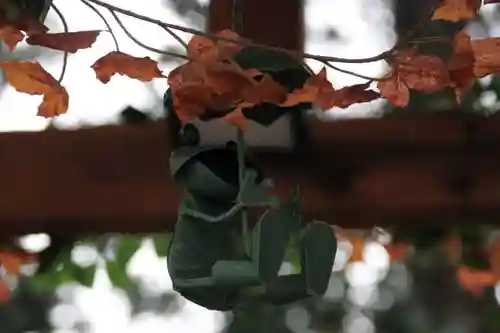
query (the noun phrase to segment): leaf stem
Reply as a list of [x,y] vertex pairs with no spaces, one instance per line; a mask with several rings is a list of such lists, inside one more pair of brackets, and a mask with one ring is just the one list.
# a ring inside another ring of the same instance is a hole
[[217,34],[205,32],[190,28],[165,22],[142,15],[126,9],[121,8],[99,0],[86,0],[100,6],[119,13],[156,25],[165,29],[167,28],[176,30],[191,34],[204,36],[211,39],[235,43],[240,45],[256,47],[283,52],[295,56],[313,59],[322,62],[355,63],[368,63],[383,60],[393,52],[394,47],[375,56],[355,59],[326,56],[300,52],[293,50],[256,43],[246,40],[218,36]]
[[172,56],[189,60],[187,56],[173,52],[165,51],[149,46],[143,43],[130,33],[126,27],[115,12],[113,10],[109,9],[109,10],[111,14],[118,24],[129,38],[138,45],[149,51],[164,55]]
[[108,31],[111,35],[115,45],[115,50],[119,52],[120,50],[118,41],[111,27],[104,16],[103,16],[101,12],[100,12],[91,4],[87,1],[85,0],[81,0],[81,1],[98,15],[106,26]]
[[[241,191],[243,185],[245,176],[245,149],[244,134],[242,129],[238,128],[237,131],[237,149],[238,169],[239,187]],[[243,28],[243,19],[242,0],[232,0],[232,30],[239,34]],[[245,208],[241,212],[242,234],[243,238],[245,251],[248,256],[251,252],[250,245],[249,233],[248,218],[248,213]]]

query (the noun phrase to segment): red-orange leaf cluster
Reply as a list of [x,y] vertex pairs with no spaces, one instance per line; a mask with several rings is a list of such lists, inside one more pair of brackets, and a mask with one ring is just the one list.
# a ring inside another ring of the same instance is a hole
[[[283,107],[290,107],[304,102],[311,103],[320,109],[345,108],[353,104],[367,102],[383,97],[397,107],[404,107],[409,103],[410,91],[433,92],[446,88],[453,88],[459,103],[476,78],[500,72],[500,38],[490,38],[471,41],[464,29],[454,37],[452,57],[446,62],[435,56],[420,54],[417,46],[407,50],[388,52],[386,59],[391,68],[388,74],[376,81],[380,94],[369,89],[370,83],[352,85],[336,90],[327,79],[326,67],[310,77],[303,86],[290,92],[268,75],[261,73],[256,69],[243,69],[232,60],[233,55],[251,42],[242,38],[232,31],[225,30],[218,33],[217,39],[199,35],[193,36],[187,46],[187,62],[172,71],[168,77],[168,82],[172,91],[174,106],[181,121],[187,122],[206,113],[217,113],[227,121],[243,129],[248,124],[242,110],[264,103],[270,103]],[[35,18],[23,13],[15,17],[7,16],[6,2],[0,2],[0,37],[11,51],[23,40],[28,44],[40,46],[71,53],[90,47],[94,44],[101,31],[97,30],[57,33],[52,32]],[[10,83],[19,91],[31,94],[41,94],[45,97],[39,108],[38,115],[50,117],[65,113],[68,107],[68,95],[64,87],[37,63],[9,61],[1,63]],[[91,67],[95,72],[97,79],[107,84],[115,73],[145,82],[165,77],[158,67],[157,61],[144,57],[138,57],[117,51],[113,51],[99,58]],[[479,0],[441,0],[430,19],[456,22],[474,19],[483,2]],[[487,0],[484,4],[498,2]]]
[[0,62],[0,66],[4,71],[5,76],[9,82],[17,91],[33,95],[44,95],[42,104],[38,107],[38,115],[45,117],[57,116],[66,112],[68,107],[69,97],[66,89],[37,63],[22,61],[6,61]]
[[[241,128],[246,128],[246,120],[241,110],[264,102],[286,107],[292,106],[304,102],[311,102],[323,110],[327,110],[333,107],[346,107],[354,103],[366,102],[379,98],[379,94],[373,91],[367,90],[369,84],[357,85],[336,91],[326,77],[326,68],[322,69],[318,74],[310,77],[304,86],[289,93],[269,75],[260,73],[257,69],[244,70],[230,58],[243,47],[234,43],[217,41],[201,36],[194,36],[188,44],[188,54],[190,61],[171,72],[168,78],[168,82],[172,90],[175,110],[181,121],[187,122],[207,112],[223,112],[225,120]],[[222,37],[239,38],[234,32],[224,30],[217,35]]]

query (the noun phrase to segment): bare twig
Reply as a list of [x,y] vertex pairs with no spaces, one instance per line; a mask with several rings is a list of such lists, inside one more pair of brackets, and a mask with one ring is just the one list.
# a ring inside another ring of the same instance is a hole
[[290,54],[297,57],[302,57],[316,60],[322,62],[326,61],[328,62],[351,63],[364,63],[380,61],[384,59],[393,52],[393,47],[391,50],[383,52],[375,56],[371,57],[354,59],[326,56],[304,53],[278,47],[269,46],[256,43],[246,40],[222,37],[212,33],[204,32],[194,29],[168,23],[142,15],[107,3],[99,0],[87,0],[90,2],[116,12],[159,26],[163,28],[168,28],[196,35],[204,36],[211,39],[224,41],[247,46],[259,47],[271,50],[279,51]]
[[81,0],[81,1],[97,14],[101,19],[106,26],[108,31],[111,35],[113,39],[115,46],[115,50],[118,51],[120,50],[119,47],[118,41],[111,27],[104,16],[95,8],[92,4],[85,0]]
[[[52,2],[51,7],[55,12],[58,16],[61,21],[65,34],[69,31],[68,25],[61,11],[60,11]],[[59,77],[58,82],[61,83],[65,75],[68,62],[68,53],[69,52],[65,51],[63,57],[63,63],[61,72]]]
[[113,10],[109,9],[109,10],[111,14],[122,29],[128,37],[138,45],[150,51],[158,53],[164,55],[166,55],[184,59],[189,60],[189,59],[186,55],[178,54],[178,53],[161,50],[147,45],[143,43],[133,36],[128,30],[118,16]]
[[343,69],[331,64],[331,63],[324,61],[326,62],[321,62],[324,64],[328,67],[339,72],[347,74],[363,79],[370,81],[378,81],[381,79],[379,78],[375,78],[367,76],[353,72],[349,70]]

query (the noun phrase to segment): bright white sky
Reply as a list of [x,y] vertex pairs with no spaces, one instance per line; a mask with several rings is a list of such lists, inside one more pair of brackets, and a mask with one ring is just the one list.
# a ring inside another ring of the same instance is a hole
[[[63,303],[54,309],[53,318],[59,333],[73,333],[72,326],[78,318],[90,321],[88,333],[162,333],[167,332],[184,333],[215,333],[221,326],[221,313],[207,311],[191,303],[186,302],[182,312],[169,317],[144,314],[131,320],[130,307],[126,296],[112,288],[105,273],[98,272],[95,288],[75,288],[66,287],[61,289],[59,294]],[[309,0],[306,9],[306,20],[309,30],[315,34],[306,44],[307,52],[349,57],[364,57],[377,54],[391,46],[395,38],[391,30],[392,16],[382,0]],[[152,90],[161,95],[167,89],[166,80],[157,80],[150,84],[116,76],[106,85],[99,82],[90,66],[97,59],[113,49],[112,38],[104,32],[91,49],[81,51],[70,57],[64,83],[70,95],[69,113],[57,118],[58,125],[75,129],[83,124],[97,125],[112,122],[116,119],[118,112],[129,104],[141,109],[150,107],[152,102]],[[3,93],[0,99],[0,131],[43,130],[47,124],[47,120],[35,116],[42,97],[19,94],[9,87]],[[149,243],[134,258],[130,268],[132,274],[143,277],[149,287],[158,291],[170,290],[171,286],[164,259],[157,258]],[[380,272],[387,264],[387,255],[382,248],[373,248],[370,264],[356,264],[345,272],[353,287],[359,286],[364,292],[359,293],[351,292],[351,297],[358,298],[366,294],[367,286],[372,285],[380,276]],[[88,7],[76,0],[53,0],[57,7],[64,13],[71,31],[105,28],[99,18]],[[148,16],[181,25],[186,25],[185,21],[174,12],[163,6],[161,0],[138,1],[134,0],[108,0],[108,2]],[[132,33],[144,43],[161,48],[166,45],[176,45],[175,41],[159,28],[136,20],[123,17],[123,21]],[[159,57],[138,47],[123,34],[117,25],[112,24],[122,51],[139,56],[149,56],[154,59]],[[368,76],[377,76],[383,73],[384,66],[380,63],[346,67]],[[322,39],[321,33],[326,26],[337,28],[343,37],[342,42],[334,43]],[[337,87],[360,82],[356,79],[340,73],[329,72],[329,77]],[[358,317],[347,330],[358,333],[372,333],[373,327]],[[334,111],[340,115],[360,115],[378,107],[378,103],[371,103],[370,108],[355,106],[348,110]],[[42,65],[56,77],[60,74],[62,54],[52,62],[42,61]],[[345,258],[345,252],[341,251],[337,259],[340,264]],[[56,15],[52,11],[48,17],[57,21]],[[310,63],[315,70],[321,68],[318,64]],[[114,20],[104,11],[109,23]],[[62,26],[49,27],[55,30]],[[179,34],[186,39],[190,36]],[[162,67],[167,71],[172,68]]]

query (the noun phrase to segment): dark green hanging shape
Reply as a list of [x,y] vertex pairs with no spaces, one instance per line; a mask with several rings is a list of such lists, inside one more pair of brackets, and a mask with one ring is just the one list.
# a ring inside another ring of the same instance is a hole
[[[178,217],[167,254],[167,262],[174,289],[187,299],[208,309],[224,311],[237,309],[249,302],[266,302],[279,305],[314,296],[321,296],[326,291],[332,270],[337,244],[332,230],[325,222],[313,222],[302,228],[301,219],[298,213],[299,194],[296,190],[286,202],[282,203],[268,194],[273,182],[265,178],[256,161],[249,156],[245,157],[244,179],[240,185],[237,152],[232,146],[210,148],[197,146],[200,140],[183,140],[175,137],[172,141],[178,143],[170,154],[170,170],[174,178],[183,188]],[[282,53],[246,47],[235,56],[235,61],[245,68],[256,68],[265,73],[269,73],[289,90],[300,87],[310,75],[298,61]],[[290,275],[278,275],[292,235],[298,235],[301,258],[301,271]],[[262,103],[257,109],[244,109],[245,116],[268,125],[285,113],[305,109],[303,104],[293,110],[269,104],[269,112],[262,112]],[[241,211],[250,207],[263,207],[267,209],[256,223],[250,236],[243,233]],[[169,122],[179,124],[172,106],[170,93],[166,91],[165,98]],[[251,250],[248,254],[244,245],[247,237],[251,237]],[[175,135],[184,136],[183,127]]]

